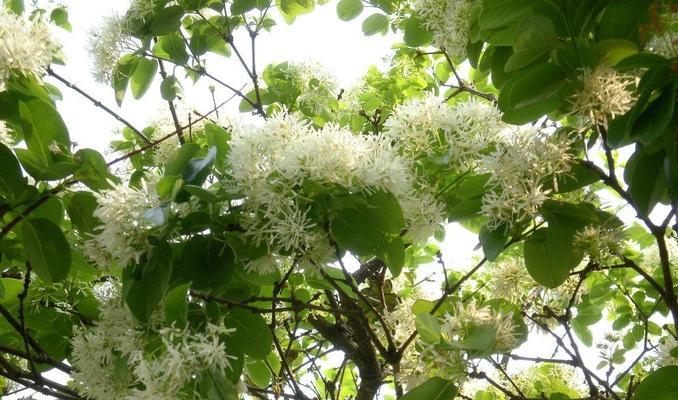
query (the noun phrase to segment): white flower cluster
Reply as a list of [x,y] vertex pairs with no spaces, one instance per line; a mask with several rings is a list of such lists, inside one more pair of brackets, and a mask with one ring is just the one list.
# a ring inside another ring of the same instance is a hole
[[[678,340],[677,340],[671,336],[667,336],[661,339],[656,351],[656,360],[657,364],[661,367],[671,365],[678,365],[678,357],[674,355],[678,348]],[[673,350],[674,354],[671,354]]]
[[39,79],[46,73],[46,69],[51,62],[54,55],[59,49],[58,43],[52,38],[48,26],[40,16],[30,19],[25,16],[18,16],[0,4],[0,91],[4,90],[5,81],[14,76],[21,76]]
[[88,258],[104,270],[108,268],[112,259],[116,260],[123,266],[133,262],[139,262],[142,256],[150,250],[151,246],[148,240],[152,224],[145,216],[146,211],[158,205],[159,202],[154,189],[145,186],[141,189],[131,188],[125,185],[117,184],[113,188],[96,194],[98,206],[93,215],[102,222],[94,236],[85,242],[84,251]]
[[320,114],[329,111],[330,103],[338,94],[336,78],[324,68],[321,64],[313,62],[306,62],[304,63],[289,63],[287,71],[288,79],[296,85],[300,90],[300,94],[297,101],[301,106],[310,110],[316,114]]
[[0,143],[5,145],[9,147],[13,146],[15,141],[11,131],[7,126],[5,121],[0,120]]
[[476,1],[472,0],[417,0],[414,5],[416,12],[422,20],[424,26],[433,33],[433,42],[435,46],[445,49],[452,58],[466,58],[467,52],[466,48],[469,41],[469,31],[472,18],[471,14],[473,10],[477,5]]
[[[72,376],[78,388],[87,396],[94,399],[154,399],[185,398],[180,394],[189,392],[186,398],[195,398],[190,383],[205,371],[220,372],[230,367],[230,357],[220,337],[234,332],[220,324],[207,323],[203,332],[193,331],[187,328],[162,327],[162,322],[156,317],[150,328],[138,324],[119,296],[119,289],[113,289],[111,294],[101,302],[100,320],[93,327],[76,329],[72,343],[73,349],[71,361],[76,370]],[[155,349],[150,355],[144,351],[153,340]]]
[[117,15],[113,15],[105,18],[100,26],[91,30],[87,49],[93,61],[92,72],[97,82],[107,84],[111,82],[112,77],[112,73],[122,55],[126,52],[136,51],[139,47],[128,33],[127,22],[124,18]]
[[[516,374],[512,379],[524,395],[528,397],[536,397],[549,396],[555,393],[562,393],[572,398],[578,398],[584,396],[587,391],[578,383],[583,381],[583,376],[572,366],[561,364],[550,364],[546,363],[530,367]],[[509,384],[505,378],[500,378],[505,384]]]
[[487,306],[479,306],[474,302],[470,302],[466,304],[460,303],[456,305],[454,314],[446,314],[443,320],[441,331],[446,338],[451,341],[456,341],[466,339],[472,334],[474,330],[480,326],[491,326],[495,331],[495,335],[496,343],[493,351],[498,352],[504,352],[509,351],[516,347],[519,343],[517,336],[516,327],[513,320],[513,315],[495,311]]
[[[312,182],[326,191],[339,187],[352,192],[370,193],[376,191],[390,192],[399,199],[408,199],[401,202],[410,226],[429,225],[431,218],[428,211],[422,212],[422,205],[431,203],[424,194],[414,198],[411,176],[405,162],[391,146],[390,141],[382,136],[356,135],[345,129],[329,124],[319,131],[296,117],[276,114],[259,129],[240,127],[235,129],[230,142],[231,149],[228,161],[235,184],[247,197],[246,205],[251,215],[250,221],[245,223],[248,231],[258,242],[270,245],[276,250],[295,251],[306,248],[317,248],[319,253],[328,254],[325,236],[308,217],[309,207],[305,205],[313,194],[305,191],[304,184]],[[414,219],[420,217],[429,219],[420,222]],[[423,199],[417,203],[416,198]]]
[[608,120],[624,114],[632,108],[636,100],[632,91],[633,79],[620,73],[607,65],[601,65],[593,69],[583,68],[580,78],[582,87],[570,98],[571,108],[571,113],[580,119],[577,123],[582,129],[594,124],[607,125]]
[[385,124],[388,137],[393,140],[405,156],[416,159],[422,156],[438,156],[447,158],[452,166],[462,169],[466,169],[474,167],[482,150],[498,135],[504,125],[501,121],[501,114],[496,107],[474,100],[457,103],[451,106],[432,94],[421,98],[413,99],[397,107]]
[[622,230],[618,228],[599,226],[594,226],[590,225],[575,234],[574,241],[575,245],[584,250],[590,260],[602,265],[618,257],[624,249],[625,238]]
[[569,171],[572,156],[568,152],[571,145],[570,140],[561,135],[548,135],[534,128],[516,128],[511,130],[503,141],[497,142],[494,152],[481,157],[481,171],[490,174],[488,184],[491,188],[483,197],[482,212],[489,217],[488,226],[494,229],[505,223],[510,229],[513,225],[529,221],[536,217],[541,206],[548,197],[550,190],[543,187],[548,179],[553,179],[552,185],[557,187],[556,177]]
[[499,262],[490,264],[489,270],[487,276],[488,283],[487,284],[488,294],[491,294],[493,298],[499,298],[504,299],[516,305],[521,305],[530,294],[531,290],[535,288],[537,284],[528,273],[522,257],[505,257]]

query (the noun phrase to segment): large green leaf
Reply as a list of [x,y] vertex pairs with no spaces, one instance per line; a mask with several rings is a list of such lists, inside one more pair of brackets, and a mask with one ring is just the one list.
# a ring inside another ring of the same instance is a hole
[[10,149],[0,142],[0,195],[7,197],[14,197],[14,195],[19,193],[26,184],[26,181],[22,174],[18,161]]
[[530,64],[540,58],[551,50],[558,42],[556,29],[553,23],[549,18],[539,15],[529,15],[524,17],[518,26],[513,41],[513,49],[514,53],[510,56],[505,65],[505,71],[509,72],[517,70]]
[[433,377],[422,384],[414,388],[405,394],[400,400],[449,400],[454,399],[458,392],[457,388],[452,382],[439,377]]
[[516,21],[523,15],[529,11],[534,4],[532,0],[482,0],[482,9],[478,20],[479,24],[482,29],[493,29],[501,27]]
[[157,61],[152,59],[140,58],[137,62],[131,76],[131,88],[132,94],[135,99],[139,99],[146,93],[153,81],[158,70],[158,65]]
[[67,210],[71,223],[80,234],[90,234],[102,223],[93,214],[98,205],[96,198],[89,192],[77,192],[68,197],[68,203]]
[[31,264],[32,268],[41,279],[47,282],[57,282],[63,280],[68,275],[71,265],[71,251],[70,246],[64,235],[59,227],[50,221],[45,219],[27,219],[22,224],[22,239],[27,258]]
[[611,39],[615,38],[626,39],[638,38],[638,29],[648,14],[648,9],[653,0],[616,0],[605,9],[601,15],[598,30],[598,39]]
[[438,344],[441,339],[441,328],[437,318],[429,313],[422,313],[416,315],[415,324],[417,331],[423,340],[429,343],[434,344]]
[[240,308],[235,308],[228,313],[225,322],[226,326],[237,329],[229,336],[228,341],[235,346],[245,354],[257,359],[264,359],[271,352],[273,339],[271,332],[265,320],[259,315]]
[[495,229],[491,230],[484,224],[479,234],[479,240],[486,258],[490,261],[494,261],[500,255],[504,248],[508,239],[505,231],[505,227],[501,226]]
[[674,400],[678,398],[678,365],[670,365],[659,369],[653,372],[644,379],[637,388],[633,396],[633,400]]
[[156,246],[148,257],[144,264],[127,266],[123,273],[123,297],[128,307],[134,316],[141,322],[147,322],[156,309],[164,295],[171,275],[173,260],[172,252],[170,247],[166,242],[162,242]]
[[192,282],[195,289],[204,289],[215,288],[228,282],[233,274],[234,264],[234,254],[230,247],[225,243],[216,241],[206,236],[195,236],[186,242],[184,246],[178,273],[185,282]]
[[377,33],[386,33],[389,23],[388,18],[384,14],[376,13],[371,15],[363,21],[362,28],[364,34],[368,36],[373,35]]
[[566,84],[564,71],[552,62],[538,65],[512,77],[506,82],[499,95],[498,104],[504,113],[503,120],[513,124],[523,124],[534,120],[556,109],[561,105],[562,101],[558,95],[558,91]]
[[349,21],[357,17],[363,10],[363,5],[361,0],[340,0],[337,4],[337,14],[340,20],[345,21]]

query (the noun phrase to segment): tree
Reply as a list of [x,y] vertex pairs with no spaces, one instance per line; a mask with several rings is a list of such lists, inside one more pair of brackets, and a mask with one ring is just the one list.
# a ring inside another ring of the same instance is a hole
[[[158,78],[169,116],[141,129],[51,68],[62,59],[48,25],[70,29],[66,8],[6,0],[0,12],[0,364],[5,393],[17,385],[60,399],[195,398],[373,399],[674,399],[678,394],[678,327],[676,213],[678,205],[678,162],[676,5],[664,0],[421,0],[415,1],[341,0],[335,5],[340,20],[357,19],[368,6],[374,10],[361,24],[366,36],[394,31],[405,40],[396,46],[389,70],[370,69],[355,87],[340,89],[320,65],[292,63],[258,66],[255,44],[282,19],[313,18],[314,1],[134,0],[125,16],[111,16],[94,35],[90,48],[97,80],[112,87],[117,104],[141,98]],[[75,147],[56,107],[62,90],[72,90],[121,122],[121,137],[110,145],[117,156],[109,160],[98,150]],[[436,239],[443,240],[446,223],[457,223],[476,234],[483,255],[462,269],[447,265]],[[182,109],[182,89],[201,80],[232,93],[208,110]],[[208,66],[217,57],[242,66],[251,83],[240,89]],[[233,98],[257,121],[248,126],[219,112]],[[49,378],[44,372],[55,369],[68,374],[68,381]],[[533,343],[549,343],[534,356],[525,353]]]

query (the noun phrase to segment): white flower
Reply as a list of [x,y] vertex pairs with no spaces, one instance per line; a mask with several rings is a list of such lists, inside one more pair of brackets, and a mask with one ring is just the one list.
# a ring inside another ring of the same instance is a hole
[[8,147],[12,147],[14,144],[15,140],[12,134],[12,132],[7,126],[5,121],[0,120],[0,143],[5,145]]
[[386,135],[395,142],[400,151],[409,158],[417,159],[423,155],[444,157],[451,166],[464,170],[475,167],[481,151],[492,142],[504,126],[501,120],[501,114],[496,107],[474,100],[459,102],[451,106],[432,94],[428,94],[426,97],[413,99],[395,108],[391,116],[385,123]]
[[297,100],[301,107],[309,109],[315,114],[320,114],[329,111],[331,101],[335,99],[338,93],[336,78],[329,73],[321,64],[313,62],[305,62],[303,63],[289,63],[286,71],[287,79],[300,89],[300,94]]
[[536,286],[536,282],[532,279],[528,273],[522,257],[507,257],[496,263],[492,263],[489,271],[487,275],[488,283],[488,291],[493,298],[501,298],[518,305],[522,304],[526,297],[530,294],[530,290]]
[[175,135],[159,143],[153,148],[154,152],[153,157],[154,165],[158,167],[165,166],[174,154],[180,148],[180,144],[177,136]]
[[[139,262],[142,256],[150,250],[151,246],[147,239],[153,226],[145,216],[145,212],[159,203],[154,191],[145,186],[141,189],[136,189],[123,185],[115,185],[112,189],[96,194],[98,206],[93,215],[103,223],[91,239],[92,243],[85,244],[85,251],[92,251],[86,255],[93,261],[98,262],[105,261],[106,257],[102,253],[102,249],[124,266],[132,262]],[[98,265],[99,268],[106,269],[110,265]]]
[[111,83],[112,73],[122,55],[127,52],[133,52],[140,47],[128,33],[127,22],[121,17],[117,15],[113,15],[105,18],[100,26],[91,30],[87,49],[93,61],[92,72],[97,82],[106,84]]
[[[92,399],[145,399],[194,398],[194,388],[190,383],[204,371],[220,372],[231,368],[230,360],[234,358],[228,354],[221,337],[235,331],[220,324],[207,323],[202,331],[191,330],[188,326],[182,329],[164,326],[161,312],[157,312],[147,325],[139,325],[121,299],[119,287],[113,286],[107,290],[100,307],[101,311],[99,320],[94,327],[76,329],[72,343],[73,351],[70,360],[75,368],[73,379],[81,392]],[[145,352],[153,344],[153,352]]]
[[671,365],[678,365],[678,357],[670,353],[673,351],[675,355],[677,350],[673,350],[678,348],[678,340],[677,340],[671,336],[668,336],[661,339],[656,351],[657,353],[656,357],[657,363],[660,367]]
[[491,189],[483,196],[482,212],[490,218],[488,223],[491,228],[498,228],[502,223],[510,227],[515,224],[527,222],[535,218],[542,204],[551,192],[543,187],[548,182],[557,188],[556,177],[569,171],[572,156],[568,152],[571,143],[568,138],[558,135],[547,135],[533,128],[529,129],[516,128],[508,131],[505,139],[497,142],[495,150],[491,153],[481,157],[480,170],[490,175],[488,183]]
[[312,248],[315,237],[320,229],[308,219],[309,202],[316,193],[306,193],[304,184],[312,182],[323,189],[343,188],[351,192],[371,193],[375,191],[387,191],[399,198],[412,190],[412,179],[404,161],[382,136],[361,136],[329,123],[322,129],[316,130],[296,117],[276,114],[260,128],[235,127],[232,137],[228,161],[235,184],[247,197],[245,204],[248,213],[244,223],[248,232],[260,243],[264,243],[276,250],[301,251]]
[[0,91],[4,90],[4,84],[10,77],[28,77],[39,79],[46,73],[46,69],[51,62],[54,55],[60,47],[52,38],[48,27],[42,17],[35,17],[31,19],[25,16],[19,16],[0,5]]
[[582,69],[580,80],[582,86],[570,99],[572,114],[580,118],[578,122],[582,127],[592,124],[600,124],[606,127],[608,120],[624,114],[632,108],[636,100],[631,89],[633,82],[633,78],[625,76],[608,66],[600,65],[594,70],[587,68]]
[[419,191],[413,191],[404,194],[398,198],[400,204],[405,218],[407,222],[407,229],[406,238],[416,243],[422,243],[427,241],[430,237],[434,235],[436,229],[445,222],[445,208],[431,193],[423,189]]
[[441,331],[448,340],[462,340],[469,337],[475,329],[481,326],[490,326],[495,329],[496,346],[493,350],[497,352],[509,351],[518,345],[518,341],[516,329],[513,320],[513,315],[500,312],[496,312],[489,307],[485,306],[477,306],[475,302],[464,304],[460,303],[456,305],[454,314],[446,314],[441,327]]
[[623,250],[625,239],[622,229],[603,226],[595,226],[589,225],[584,228],[575,234],[574,241],[575,245],[584,250],[591,260],[599,264],[603,264],[618,256]]
[[417,0],[414,5],[415,11],[422,20],[424,26],[428,29],[433,32],[433,42],[437,47],[444,48],[452,58],[465,58],[467,53],[466,48],[469,41],[469,31],[472,19],[471,14],[474,8],[478,4],[473,0]]

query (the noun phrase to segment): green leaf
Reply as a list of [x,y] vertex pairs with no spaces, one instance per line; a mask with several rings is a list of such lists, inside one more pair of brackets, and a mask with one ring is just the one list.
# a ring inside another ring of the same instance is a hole
[[364,7],[361,0],[340,0],[337,5],[337,14],[340,20],[345,21],[349,21],[355,18],[362,13]]
[[522,68],[530,64],[543,56],[551,50],[558,42],[556,29],[553,23],[549,18],[539,15],[528,15],[523,18],[516,31],[513,42],[514,52],[507,61],[504,68],[506,72],[511,72]]
[[648,145],[656,141],[669,126],[673,118],[676,100],[676,89],[678,86],[678,82],[674,80],[673,84],[665,86],[662,91],[660,96],[655,100],[643,111],[635,122],[632,129],[632,136],[638,139],[644,144]]
[[161,84],[160,88],[161,96],[164,100],[171,101],[177,98],[177,97],[182,91],[181,86],[177,78],[173,74],[164,79]]
[[272,375],[270,370],[267,365],[264,361],[257,360],[246,364],[246,371],[247,375],[252,381],[255,385],[261,388],[267,387],[270,382]]
[[178,33],[172,33],[160,37],[154,46],[152,51],[155,56],[169,60],[179,65],[185,65],[189,58],[186,48],[186,44],[183,38]]
[[93,214],[98,206],[96,198],[89,192],[77,192],[68,198],[68,202],[67,211],[71,222],[81,235],[91,234],[101,223]]
[[370,36],[379,33],[385,34],[387,31],[389,23],[388,18],[383,14],[379,13],[375,13],[370,16],[363,21],[362,28],[364,35]]
[[186,326],[188,315],[188,304],[187,295],[190,284],[183,284],[169,291],[165,299],[165,303],[164,307],[165,313],[165,322],[170,325],[175,324],[178,328],[182,328]]
[[173,262],[173,256],[170,246],[165,242],[161,242],[155,247],[150,255],[148,255],[144,264],[136,266],[127,266],[123,272],[123,299],[132,313],[139,321],[143,323],[147,322],[154,312],[164,295],[168,285],[171,274]]
[[468,351],[470,356],[476,358],[481,358],[492,354],[496,346],[496,329],[489,325],[479,325],[473,329],[465,339],[452,345]]
[[454,399],[458,392],[457,388],[452,382],[439,377],[433,377],[420,385],[407,392],[400,400],[449,400]]
[[429,343],[434,344],[438,344],[441,339],[441,328],[437,318],[429,313],[416,314],[415,324],[417,331],[423,340]]
[[383,259],[392,275],[392,276],[397,277],[400,273],[404,265],[405,259],[405,244],[400,236],[394,236],[394,237],[387,239],[383,249],[384,250]]
[[10,149],[0,142],[0,195],[10,198],[19,193],[26,185],[26,181],[22,174],[20,166],[18,161]]
[[255,359],[262,360],[270,353],[273,341],[271,332],[265,320],[259,315],[240,308],[234,308],[228,314],[225,321],[226,326],[232,327],[237,330],[228,337],[228,341],[245,354],[250,356]]
[[655,371],[648,375],[640,384],[634,393],[633,400],[675,400],[678,396],[678,372],[678,366],[677,365],[666,366]]
[[482,0],[482,9],[479,16],[478,23],[482,29],[495,29],[516,21],[523,15],[530,10],[534,3],[530,0]]
[[113,69],[111,79],[111,83],[114,90],[116,102],[120,107],[122,103],[129,83],[129,80],[139,58],[140,57],[134,55],[129,54],[124,56],[118,61]]
[[629,193],[635,204],[638,212],[643,215],[649,215],[659,201],[665,190],[666,185],[664,180],[662,171],[665,157],[663,152],[652,154],[646,154],[641,148],[637,148],[628,161],[624,173],[624,178],[629,186]]
[[60,27],[65,30],[70,32],[72,28],[68,20],[68,13],[65,7],[58,7],[53,9],[50,15],[50,20],[56,25]]
[[479,236],[479,240],[486,258],[490,261],[494,261],[500,255],[504,248],[508,239],[505,233],[505,227],[501,226],[491,231],[485,224],[481,229]]
[[179,6],[169,6],[171,7],[164,8],[157,12],[153,17],[148,27],[149,33],[154,36],[158,36],[173,33],[179,30],[181,26],[181,19],[184,14],[183,8]]
[[22,101],[19,106],[24,136],[28,150],[36,156],[45,165],[51,164],[53,159],[50,148],[53,143],[58,145],[61,151],[65,153],[69,153],[71,145],[68,130],[62,118],[54,106],[46,101],[39,99],[32,99],[24,102]]
[[185,169],[189,162],[200,149],[200,146],[194,143],[186,143],[170,158],[165,167],[165,171],[164,176],[172,176],[181,175],[183,170]]
[[140,58],[137,62],[131,76],[131,88],[132,94],[135,99],[140,99],[148,90],[154,79],[158,69],[158,64],[156,60]]
[[[554,288],[566,281],[569,276],[570,268],[573,267],[571,262],[564,262],[559,258],[564,252],[550,244],[554,241],[547,242],[547,230],[543,228],[536,231],[525,241],[524,248],[524,257],[526,266],[530,275],[535,281],[544,286],[550,288]],[[567,252],[568,248],[563,251]]]
[[71,250],[68,242],[59,227],[50,221],[45,219],[27,219],[22,224],[22,239],[27,258],[36,274],[43,280],[50,283],[61,281],[68,275],[71,265]]
[[638,29],[645,19],[648,13],[649,5],[654,1],[650,0],[617,0],[612,2],[602,13],[598,27],[598,40],[619,38],[620,39],[633,39],[638,37]]
[[78,150],[75,156],[80,162],[79,168],[74,173],[74,178],[80,181],[93,190],[97,191],[110,188],[111,186],[110,182],[120,182],[120,179],[109,172],[107,162],[98,151],[86,148]]
[[407,21],[405,26],[404,35],[404,40],[407,45],[413,47],[423,46],[427,44],[431,41],[433,35],[431,31],[427,30],[423,25],[421,19],[414,13]]
[[15,13],[15,14],[20,15],[23,13],[25,8],[23,0],[3,0],[3,4],[10,10]]
[[504,112],[503,121],[513,124],[523,124],[534,120],[556,109],[563,103],[557,92],[566,84],[564,72],[561,68],[552,63],[547,63],[535,66],[521,73],[514,76],[506,82],[499,95],[498,104],[500,108]]
[[205,236],[194,236],[185,243],[178,272],[184,282],[193,282],[193,287],[197,289],[206,289],[215,288],[226,283],[230,280],[233,273],[235,258],[233,252],[230,247],[226,244]]
[[230,7],[231,11],[231,14],[235,15],[239,14],[243,14],[256,8],[257,4],[257,0],[234,0]]

